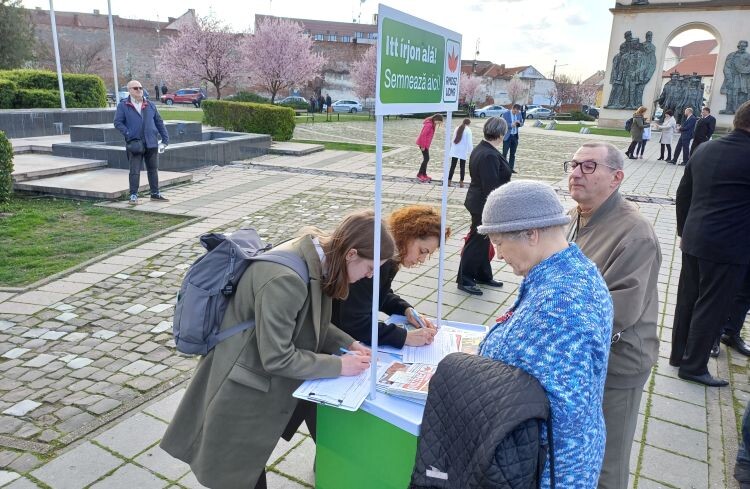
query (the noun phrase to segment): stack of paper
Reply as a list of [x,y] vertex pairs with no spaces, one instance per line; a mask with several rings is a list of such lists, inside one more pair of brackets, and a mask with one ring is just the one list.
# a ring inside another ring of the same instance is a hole
[[427,364],[408,364],[394,361],[388,367],[379,377],[377,384],[378,391],[382,392],[416,402],[424,404],[427,398],[429,381],[430,381],[437,368],[435,365]]

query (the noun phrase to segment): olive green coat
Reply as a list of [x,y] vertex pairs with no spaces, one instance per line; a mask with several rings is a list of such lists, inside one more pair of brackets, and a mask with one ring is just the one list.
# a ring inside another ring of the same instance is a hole
[[323,353],[333,353],[353,342],[353,338],[330,323],[331,299],[322,292],[322,276],[320,259],[310,235],[283,244],[279,247],[297,252],[307,263],[310,276],[310,287],[290,268],[270,262],[255,262],[239,281],[237,292],[230,301],[222,325],[222,329],[252,318],[256,319],[256,327],[229,338],[200,360],[192,380],[160,445],[167,452],[190,465],[199,482],[212,489],[252,488],[289,420],[297,402],[292,393],[304,379],[338,377],[341,371],[341,358]]

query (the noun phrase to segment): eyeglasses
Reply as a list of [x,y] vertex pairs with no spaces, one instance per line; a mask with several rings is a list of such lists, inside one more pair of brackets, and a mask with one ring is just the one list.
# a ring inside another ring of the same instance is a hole
[[604,164],[598,163],[593,160],[586,160],[581,162],[574,160],[570,160],[563,163],[564,173],[572,173],[576,168],[580,166],[582,174],[590,174],[594,173],[598,165],[604,166],[611,169],[616,170],[616,169]]
[[141,86],[137,86],[135,87],[129,87],[129,89],[134,90],[141,90],[144,88]]

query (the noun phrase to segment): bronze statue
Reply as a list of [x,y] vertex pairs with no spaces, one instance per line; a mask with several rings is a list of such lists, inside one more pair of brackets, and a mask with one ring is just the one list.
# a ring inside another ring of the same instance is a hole
[[725,94],[727,99],[726,109],[719,112],[725,114],[734,114],[736,109],[746,101],[750,99],[750,53],[747,53],[748,41],[742,39],[737,46],[737,51],[732,53],[727,56],[723,70],[725,78],[720,90],[720,94]]
[[646,41],[641,44],[638,38],[634,38],[631,31],[627,31],[624,35],[625,40],[620,46],[619,52],[613,59],[610,81],[612,87],[607,108],[618,109],[635,109],[642,105],[644,87],[650,80],[656,68],[656,49],[652,41],[652,31],[646,32]]

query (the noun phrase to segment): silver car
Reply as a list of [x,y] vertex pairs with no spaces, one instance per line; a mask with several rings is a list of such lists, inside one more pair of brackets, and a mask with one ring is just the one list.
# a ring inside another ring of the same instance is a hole
[[334,112],[343,112],[354,113],[361,112],[363,109],[362,104],[356,101],[352,100],[339,100],[332,103],[332,108]]
[[554,111],[543,107],[538,107],[526,111],[526,119],[549,119],[555,115]]
[[489,105],[482,108],[475,109],[475,116],[480,118],[498,116],[502,116],[504,112],[509,110],[500,105]]

